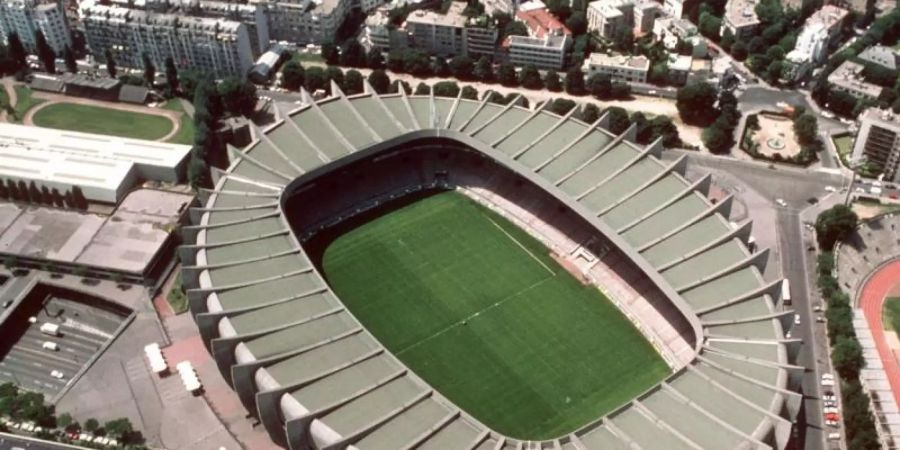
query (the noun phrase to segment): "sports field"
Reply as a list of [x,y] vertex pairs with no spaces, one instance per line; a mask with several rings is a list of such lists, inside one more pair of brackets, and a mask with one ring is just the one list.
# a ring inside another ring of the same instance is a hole
[[598,289],[583,285],[548,256],[544,245],[501,217],[457,192],[436,194],[366,223],[337,238],[325,251],[322,265],[331,286],[357,318],[390,350],[441,393],[494,430],[519,439],[548,439],[569,432],[630,400],[668,375],[668,367],[646,340]]
[[166,117],[121,110],[111,109],[95,106],[70,103],[56,103],[45,107],[35,112],[33,119],[35,125],[44,127],[138,139],[155,140],[166,136],[173,128],[172,122]]

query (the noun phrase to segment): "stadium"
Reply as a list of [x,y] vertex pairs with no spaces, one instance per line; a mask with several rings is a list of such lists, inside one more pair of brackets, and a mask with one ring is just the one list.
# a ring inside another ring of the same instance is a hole
[[729,223],[730,197],[716,202],[707,198],[711,178],[685,179],[685,158],[666,164],[659,159],[662,144],[636,145],[634,125],[617,137],[605,130],[606,116],[591,124],[544,110],[433,95],[377,94],[367,85],[365,94],[346,96],[333,84],[331,97],[317,102],[304,92],[304,103],[292,111],[279,111],[275,124],[254,131],[254,141],[244,149],[230,148],[231,166],[215,174],[215,188],[201,192],[202,207],[193,209],[180,252],[191,311],[209,351],[244,405],[257,416],[275,443],[293,449],[615,449],[786,448],[803,397],[796,392],[804,369],[792,363],[801,342],[785,337],[793,321],[791,311],[779,311],[780,281],[766,282],[762,275],[768,252],[749,249],[750,223]]

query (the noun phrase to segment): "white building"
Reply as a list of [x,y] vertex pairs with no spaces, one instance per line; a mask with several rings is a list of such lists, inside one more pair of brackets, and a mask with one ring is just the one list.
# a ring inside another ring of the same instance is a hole
[[631,56],[617,55],[613,56],[602,53],[591,53],[589,57],[585,61],[582,69],[587,79],[596,74],[608,74],[613,81],[630,82],[646,82],[650,67],[650,60],[643,56]]
[[656,19],[663,15],[663,8],[656,2],[652,0],[635,0],[633,9],[634,21],[634,30],[635,34],[643,34],[651,32]]
[[588,23],[588,30],[596,33],[600,36],[607,39],[611,39],[626,30],[630,31],[634,26],[634,4],[632,0],[598,0],[589,3],[586,16]]
[[692,57],[705,57],[708,52],[708,43],[703,37],[699,35],[697,27],[687,19],[674,19],[670,17],[662,17],[656,19],[653,26],[653,33],[656,40],[661,41],[666,49],[671,50],[677,49],[679,42],[686,42],[691,45],[692,53]]
[[61,56],[66,46],[72,46],[71,35],[65,15],[65,10],[61,1],[51,0],[0,0],[0,38],[5,45],[10,34],[17,33],[26,51],[34,53],[36,49],[35,37],[38,30],[44,34],[48,44],[57,55]]
[[412,46],[425,50],[432,54],[443,56],[467,55],[474,58],[480,55],[493,55],[495,50],[498,36],[498,31],[489,17],[468,17],[462,14],[466,7],[466,2],[453,2],[446,13],[429,10],[417,10],[409,14],[403,28],[407,30]]
[[862,75],[864,69],[863,65],[848,60],[843,63],[829,75],[827,81],[834,89],[846,92],[858,98],[863,98],[872,100],[876,100],[882,95],[883,87],[865,81]]
[[561,70],[564,66],[566,53],[572,41],[571,37],[567,35],[548,35],[543,38],[538,38],[522,36],[509,36],[504,44],[507,50],[509,62],[514,65],[521,66],[532,64],[541,69]]
[[162,68],[167,58],[172,57],[178,67],[195,69],[221,77],[232,75],[244,77],[253,64],[253,56],[247,27],[239,22],[216,19],[156,13],[99,5],[82,10],[87,43],[96,57],[103,58],[107,50],[111,51],[118,65],[126,67],[143,68],[143,54],[148,55],[157,68]]
[[666,13],[674,18],[679,19],[683,16],[683,0],[665,0],[663,7]]
[[736,40],[742,40],[748,37],[749,34],[753,32],[760,23],[755,10],[758,0],[729,0],[726,4],[722,30],[723,36],[726,29],[732,33]]
[[115,203],[127,193],[139,179],[173,182],[183,181],[186,163],[191,147],[187,145],[173,144],[10,124],[0,124],[0,180],[24,181],[27,185],[34,181],[39,188],[57,189],[61,192],[70,191],[74,185],[80,187],[88,200]]
[[900,182],[900,143],[900,117],[889,110],[881,110],[874,108],[870,108],[859,115],[860,128],[856,138],[851,158],[855,162],[867,161],[881,166],[886,180]]
[[859,58],[864,61],[878,65],[890,70],[896,71],[900,70],[900,51],[881,45],[875,45],[868,48],[859,54]]

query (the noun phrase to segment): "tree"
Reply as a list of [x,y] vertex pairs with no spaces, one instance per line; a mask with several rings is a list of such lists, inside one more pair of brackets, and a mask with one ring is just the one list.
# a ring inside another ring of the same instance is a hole
[[590,77],[588,82],[591,95],[598,99],[609,99],[611,92],[611,79],[608,74],[598,73]]
[[518,85],[518,80],[514,66],[508,63],[505,63],[500,66],[498,73],[497,78],[501,85],[509,87],[514,87]]
[[304,85],[305,77],[305,71],[301,63],[294,60],[292,60],[287,62],[282,70],[282,87],[291,91],[297,91]]
[[17,32],[13,32],[8,35],[7,42],[7,47],[16,69],[20,69],[26,67],[26,58],[27,54]]
[[549,0],[545,3],[549,12],[564,22],[568,18],[571,13],[571,9],[569,4],[569,0]]
[[700,14],[698,28],[701,34],[706,37],[715,41],[719,39],[719,35],[722,23],[722,20],[708,12],[704,12]]
[[96,419],[92,418],[90,418],[85,422],[84,426],[85,430],[89,432],[89,433],[93,433],[99,429],[99,423]]
[[173,97],[177,94],[179,86],[178,71],[176,66],[172,57],[167,57],[165,60],[165,75],[167,84],[166,89],[169,97]]
[[576,66],[571,68],[567,71],[564,84],[566,92],[571,95],[583,95],[585,91],[584,75],[580,67]]
[[104,428],[109,435],[120,438],[126,437],[134,431],[130,420],[126,418],[120,418],[105,423]]
[[827,104],[829,109],[843,116],[852,117],[858,101],[854,96],[844,91],[836,90],[833,89],[828,91],[827,98]]
[[522,70],[519,76],[519,81],[521,86],[527,89],[543,89],[544,85],[537,67],[532,64],[527,64]]
[[381,69],[385,69],[385,61],[382,52],[378,48],[374,47],[368,51],[366,58],[366,63],[367,67],[374,70]]
[[588,103],[582,108],[581,115],[581,120],[589,124],[592,124],[598,120],[600,116],[600,111],[596,104],[592,103]]
[[634,33],[632,29],[628,27],[620,27],[613,35],[613,45],[619,52],[630,53],[634,48]]
[[83,193],[81,188],[78,186],[73,186],[72,191],[74,206],[78,209],[87,210],[88,206],[88,202]]
[[834,248],[835,243],[844,239],[851,234],[858,224],[858,218],[855,212],[846,205],[839,204],[819,214],[815,223],[816,236],[820,248],[826,251],[830,251]]
[[747,57],[749,53],[748,49],[746,45],[743,41],[736,41],[731,47],[731,53],[735,60],[740,61],[744,61]]
[[366,67],[367,63],[366,50],[356,39],[348,39],[344,44],[340,52],[339,61],[341,65],[351,67]]
[[3,180],[0,180],[0,198],[5,199],[10,199],[10,192],[6,184],[1,181]]
[[152,61],[149,54],[145,52],[142,55],[142,59],[144,68],[143,77],[145,86],[152,87],[155,82],[156,69]]
[[306,90],[311,93],[314,93],[319,90],[325,88],[326,81],[325,71],[321,67],[313,66],[305,71],[304,82]]
[[105,56],[107,71],[110,77],[115,78],[117,73],[117,66],[112,51],[108,48],[105,52]]
[[[475,64],[472,59],[467,56],[459,55],[452,58],[449,64],[449,70],[456,79],[463,80],[471,80],[473,77],[475,68]],[[488,65],[490,68],[490,64],[488,60]],[[486,60],[486,57],[481,58]]]
[[547,90],[554,92],[558,92],[562,91],[562,83],[558,73],[553,70],[548,70],[545,76],[544,80],[544,84]]
[[423,82],[420,82],[416,87],[414,93],[414,95],[429,95],[431,91],[431,90],[428,85]]
[[[195,191],[201,188],[208,188],[212,186],[212,181],[209,172],[209,167],[202,157],[192,156],[188,163],[187,176],[190,185]],[[192,155],[198,151],[196,146],[192,151]],[[70,194],[68,191],[66,194],[67,204]]]
[[75,421],[69,413],[63,413],[56,418],[57,426],[65,429],[71,425]]
[[630,121],[627,113],[622,107],[613,106],[606,109],[608,124],[608,128],[611,133],[618,135],[627,130],[630,125]]
[[403,53],[403,68],[406,72],[418,77],[428,76],[431,72],[430,59],[427,53],[423,51],[414,49],[406,49]]
[[54,202],[54,200],[50,190],[46,185],[42,185],[40,193],[41,203],[45,205],[52,206]]
[[442,81],[437,83],[433,87],[433,92],[435,96],[448,97],[456,97],[460,92],[460,88],[455,81]]
[[54,51],[49,45],[42,31],[39,30],[35,32],[35,44],[38,57],[46,71],[50,73],[55,73],[55,60],[56,56]]
[[611,87],[610,94],[612,98],[619,99],[627,99],[631,94],[631,87],[628,83],[619,81],[612,81]]
[[528,36],[528,29],[526,25],[522,22],[517,21],[513,21],[506,26],[503,31],[503,36]]
[[472,100],[478,100],[478,91],[474,87],[470,86],[464,86],[461,91],[461,98]]
[[21,201],[23,200],[21,192],[19,191],[17,183],[11,179],[7,179],[6,184],[10,199],[17,201]]
[[388,58],[386,66],[389,70],[396,73],[400,73],[404,72],[404,65],[403,58],[404,52],[400,49],[391,49],[388,55]]
[[18,189],[21,199],[25,202],[31,202],[30,194],[27,183],[23,180],[19,180],[17,184]]
[[362,93],[364,89],[364,84],[362,75],[358,70],[351,69],[345,74],[344,81],[342,88],[345,94],[351,95],[354,94]]
[[381,94],[387,93],[389,89],[390,85],[390,80],[388,76],[383,69],[374,69],[370,74],[368,78],[369,83],[375,91],[376,93]]
[[337,47],[333,43],[327,42],[321,45],[321,55],[322,57],[328,65],[334,65],[339,63],[339,55]]
[[237,115],[242,115],[248,117],[253,114],[257,102],[256,87],[250,82],[233,76],[229,76],[222,80],[218,87],[218,91],[223,100],[225,109],[232,114]]
[[77,73],[77,62],[74,53],[70,47],[66,45],[63,52],[63,57],[67,71],[71,73]]
[[801,145],[806,145],[812,143],[817,139],[818,131],[817,120],[814,115],[807,113],[796,118],[793,123],[793,129]]
[[411,95],[412,91],[411,87],[408,82],[401,80],[396,80],[392,82],[388,91],[390,93],[398,93],[402,90],[406,95]]
[[648,76],[648,82],[658,85],[664,85],[668,83],[670,74],[670,71],[667,63],[663,62],[663,63],[652,64]]
[[718,120],[711,125],[705,128],[701,136],[703,143],[710,152],[716,154],[720,154],[727,153],[733,145],[733,140],[731,130],[722,122]]
[[557,114],[562,116],[566,114],[573,108],[577,105],[575,102],[568,99],[558,98],[550,101],[548,108],[551,111]]
[[832,350],[832,358],[836,371],[845,379],[857,379],[859,374],[860,369],[864,366],[864,361],[861,346],[857,339],[850,337],[838,336]]
[[706,125],[717,115],[714,106],[718,97],[717,89],[713,85],[703,82],[692,83],[678,89],[676,97],[676,106],[683,121],[688,124],[695,125]]
[[475,79],[484,83],[494,83],[494,78],[493,67],[490,59],[486,56],[482,56],[478,61],[475,66],[473,70],[473,75]]
[[571,29],[572,34],[576,36],[584,34],[587,30],[587,21],[584,12],[579,11],[572,14],[565,22],[567,28]]
[[38,204],[42,203],[43,200],[40,189],[36,185],[35,181],[31,181],[28,186],[28,195],[31,203]]
[[443,57],[438,56],[433,59],[431,69],[432,73],[437,77],[444,78],[448,77],[451,73],[450,67],[447,62]]
[[722,34],[719,44],[726,52],[731,52],[735,41],[734,35],[730,29],[726,28]]
[[54,206],[61,208],[65,206],[64,203],[64,198],[61,194],[57,188],[52,188],[51,191],[51,195],[53,199],[53,202]]

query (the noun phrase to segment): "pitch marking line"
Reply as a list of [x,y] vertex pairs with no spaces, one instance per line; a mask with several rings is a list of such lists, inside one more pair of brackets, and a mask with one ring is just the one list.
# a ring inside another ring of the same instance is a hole
[[556,273],[514,237],[505,230],[489,217],[487,215],[483,215],[487,220],[497,228],[505,235],[525,252],[534,260],[539,264],[552,275],[555,277]]

